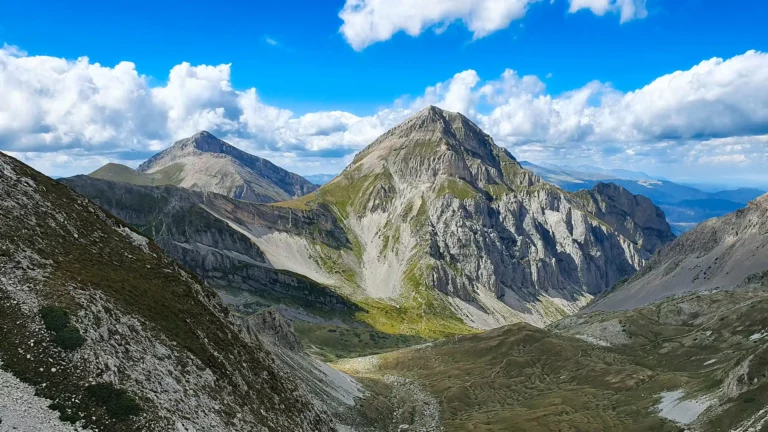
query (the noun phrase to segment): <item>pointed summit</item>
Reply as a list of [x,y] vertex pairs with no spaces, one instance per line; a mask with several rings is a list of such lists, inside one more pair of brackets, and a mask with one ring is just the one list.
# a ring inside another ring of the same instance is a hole
[[[468,118],[462,114],[444,110],[435,106],[428,106],[384,134],[357,155],[345,172],[358,169],[366,172],[375,171],[386,165],[395,177],[401,177],[409,183],[432,183],[439,177],[450,177],[465,180],[475,186],[490,183],[520,184],[520,179],[504,180],[504,170],[510,173],[523,170],[509,152],[493,143],[493,139]],[[522,184],[530,184],[532,178],[527,175]]]
[[[218,138],[207,131],[201,131],[192,136],[176,141],[172,146],[148,159],[136,169],[139,174],[172,179],[171,184],[198,190],[219,193],[239,199],[256,202],[274,202],[293,199],[314,191],[317,187],[302,177],[287,171],[262,158],[247,153]],[[169,184],[155,181],[151,184]]]
[[[169,150],[173,149],[177,152],[184,152],[197,151],[211,153],[231,154],[241,152],[239,150],[207,131],[203,130],[187,138],[176,141]],[[139,167],[139,171],[144,171],[143,166],[151,161],[147,161]]]

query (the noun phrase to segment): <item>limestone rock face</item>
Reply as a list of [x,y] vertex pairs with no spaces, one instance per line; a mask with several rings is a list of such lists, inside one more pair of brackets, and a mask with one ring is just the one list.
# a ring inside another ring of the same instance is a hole
[[[295,200],[268,205],[247,203],[214,193],[203,193],[171,187],[125,186],[116,190],[109,183],[78,177],[65,182],[157,240],[165,250],[217,286],[230,285],[251,290],[266,286],[261,281],[303,276],[368,308],[372,304],[395,310],[387,325],[403,332],[423,334],[429,325],[435,332],[457,323],[476,328],[489,328],[523,320],[541,326],[573,312],[618,281],[634,274],[657,249],[674,238],[662,212],[646,199],[614,186],[600,185],[587,192],[573,195],[545,182],[521,166],[514,157],[463,115],[429,107],[386,133],[360,152],[340,175],[316,191]],[[189,141],[157,156],[139,168],[145,171],[183,159],[188,152],[199,152],[198,145]],[[221,149],[205,137],[201,149]],[[299,278],[288,290],[303,286]],[[337,303],[323,293],[324,302]]]

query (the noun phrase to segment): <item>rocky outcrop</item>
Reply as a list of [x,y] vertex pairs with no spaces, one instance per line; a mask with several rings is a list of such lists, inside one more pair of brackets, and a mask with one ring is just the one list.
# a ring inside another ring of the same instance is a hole
[[646,259],[664,245],[674,240],[674,236],[662,210],[658,207],[647,197],[640,195],[634,195],[624,188],[613,183],[599,183],[590,190],[581,192],[577,195],[582,196],[587,210],[606,223],[623,236],[631,240],[647,253]]
[[246,331],[257,337],[265,339],[274,345],[293,352],[300,352],[302,348],[291,323],[287,320],[275,309],[267,308],[251,315],[244,319],[244,324]]
[[92,177],[141,185],[175,185],[205,192],[214,192],[234,198],[257,203],[267,203],[287,200],[305,195],[317,189],[317,186],[298,175],[287,171],[262,158],[246,153],[206,132],[202,131],[194,136],[177,141],[169,148],[159,153],[140,165],[136,171],[121,165],[109,164],[92,173]]

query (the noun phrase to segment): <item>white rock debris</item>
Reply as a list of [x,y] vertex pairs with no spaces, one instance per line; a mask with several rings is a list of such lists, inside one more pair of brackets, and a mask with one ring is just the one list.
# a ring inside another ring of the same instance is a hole
[[0,432],[70,432],[79,431],[79,428],[68,423],[63,422],[58,418],[59,413],[48,408],[52,401],[35,396],[34,388],[20,381],[11,374],[2,369],[2,363],[0,363]]
[[673,391],[660,393],[662,399],[656,407],[659,411],[659,415],[663,417],[683,425],[689,424],[695,421],[703,411],[715,402],[712,398],[704,397],[700,397],[695,399],[683,400],[684,394],[683,390],[677,390]]

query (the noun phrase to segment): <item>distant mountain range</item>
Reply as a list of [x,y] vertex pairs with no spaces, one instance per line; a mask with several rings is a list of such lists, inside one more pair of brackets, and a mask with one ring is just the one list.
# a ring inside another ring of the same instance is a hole
[[765,191],[752,188],[743,188],[710,192],[666,180],[656,179],[642,172],[618,169],[611,170],[583,165],[573,167],[543,163],[539,165],[522,160],[521,165],[534,172],[548,182],[570,191],[593,188],[595,184],[602,182],[614,183],[636,194],[646,196],[665,211],[666,218],[677,235],[685,232],[707,219],[721,216],[744,207],[749,202],[762,195]]
[[313,174],[304,176],[305,179],[316,185],[322,185],[329,182],[338,175],[336,174]]

